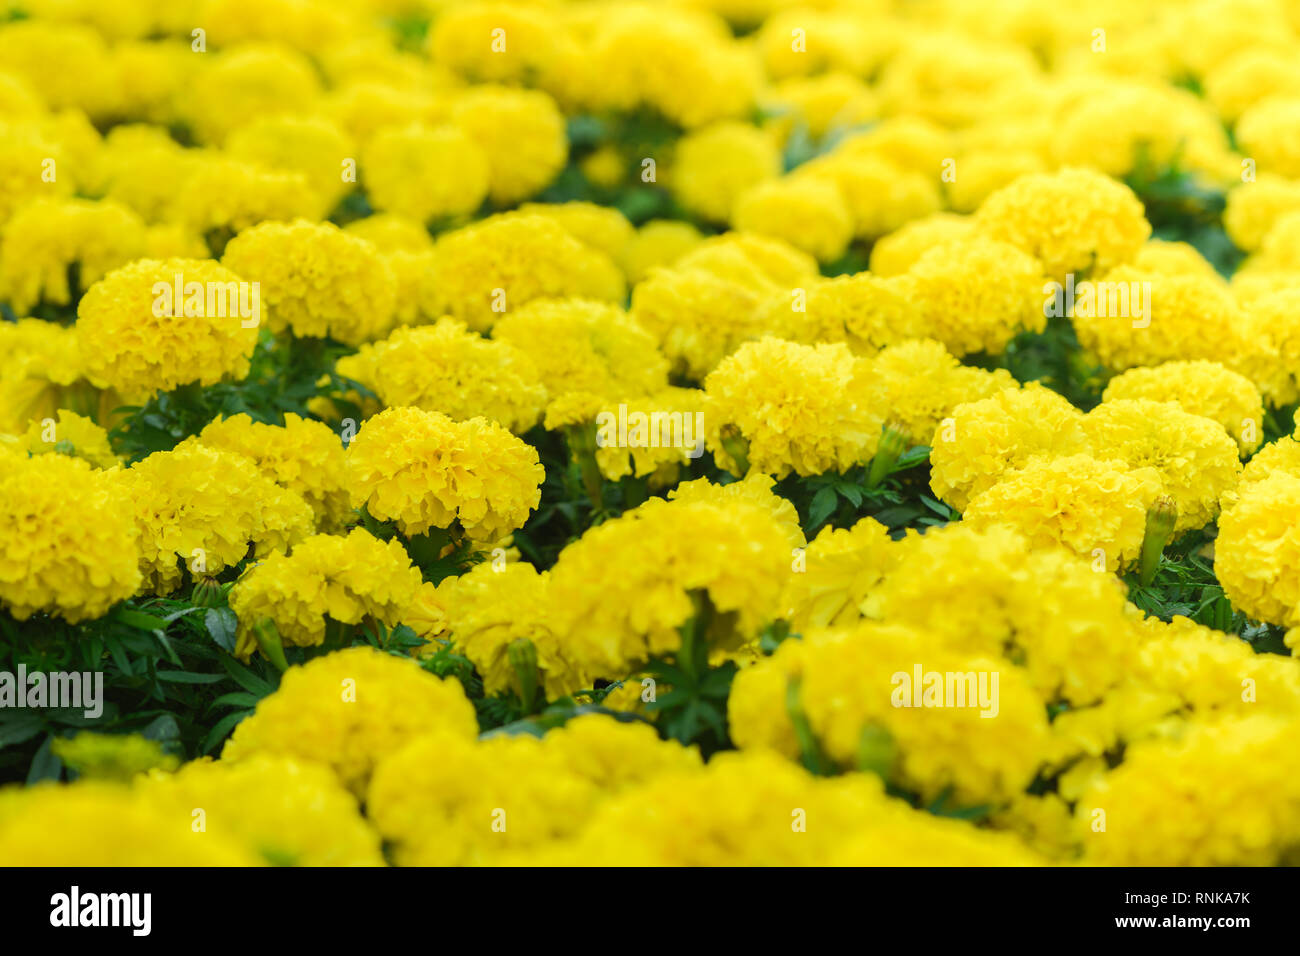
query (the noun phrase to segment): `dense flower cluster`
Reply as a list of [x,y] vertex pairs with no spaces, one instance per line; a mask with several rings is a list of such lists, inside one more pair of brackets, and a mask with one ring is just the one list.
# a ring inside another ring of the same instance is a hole
[[[103,713],[89,718],[45,695],[15,721],[1,687],[0,860],[17,865],[1266,865],[1296,862],[1300,809],[1300,14],[1287,0],[1064,3],[738,0],[334,3],[315,0],[27,2],[0,18],[0,672],[87,669],[106,679]],[[193,808],[205,812],[204,840],[189,839]]]

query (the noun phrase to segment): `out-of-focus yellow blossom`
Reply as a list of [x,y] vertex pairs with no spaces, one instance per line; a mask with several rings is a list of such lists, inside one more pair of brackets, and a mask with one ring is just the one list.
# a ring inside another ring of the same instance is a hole
[[1259,49],[1246,49],[1225,59],[1204,77],[1204,97],[1218,112],[1225,124],[1232,125],[1245,113],[1263,99],[1273,96],[1300,97],[1300,70],[1290,54],[1281,50]]
[[53,418],[33,420],[18,445],[33,455],[54,453],[67,454],[86,461],[98,469],[109,469],[122,464],[122,459],[113,452],[109,442],[107,431],[90,419],[66,409],[58,409],[57,421]]
[[1294,146],[1300,133],[1300,96],[1279,96],[1268,96],[1243,112],[1235,127],[1235,136],[1242,154],[1256,161],[1258,171],[1273,173],[1292,179],[1300,178],[1300,151]]
[[310,534],[314,525],[311,507],[299,494],[281,487],[259,470],[254,462],[234,452],[210,448],[190,438],[169,451],[154,453],[119,474],[130,498],[129,514],[138,528],[140,566],[147,588],[164,595],[181,584],[185,567],[194,575],[214,575],[246,558],[251,546],[258,557],[286,548]]
[[181,106],[184,117],[191,125],[200,141],[206,144],[221,145],[232,131],[253,117],[298,116],[310,113],[321,92],[319,79],[309,60],[303,55],[278,44],[251,43],[208,54],[212,61],[195,74]]
[[70,785],[50,783],[24,789],[10,788],[0,792],[0,854],[15,866],[161,866],[230,867],[259,865],[263,860],[240,840],[219,836],[199,837],[191,830],[191,808],[176,806],[161,808],[138,792],[120,783],[85,781]]
[[860,607],[869,591],[880,581],[897,553],[891,546],[887,528],[872,518],[862,518],[850,529],[837,529],[827,525],[809,545],[802,556],[794,556],[791,576],[782,594],[783,614],[796,632],[803,633],[812,628],[853,623],[861,617]]
[[41,611],[74,623],[101,617],[115,603],[134,594],[140,586],[135,529],[124,496],[113,472],[95,471],[88,462],[61,454],[40,454],[29,459],[9,454],[0,461],[0,600],[8,611],[22,621]]
[[1219,422],[1238,444],[1243,459],[1257,448],[1263,439],[1263,406],[1260,392],[1250,380],[1212,361],[1168,362],[1153,368],[1133,368],[1112,379],[1106,387],[1102,400],[1145,399],[1176,402],[1185,412]]
[[867,125],[879,115],[878,100],[868,85],[856,77],[844,72],[830,72],[818,76],[792,77],[776,84],[763,97],[763,108],[773,115],[772,126],[787,135],[794,130],[801,128],[814,139],[820,139],[841,130],[850,130]]
[[751,188],[779,176],[783,167],[778,147],[769,134],[747,123],[727,121],[705,127],[682,137],[677,145],[668,184],[674,196],[688,212],[721,225],[730,222],[738,199]]
[[736,229],[781,239],[824,262],[832,262],[844,254],[853,235],[853,224],[838,186],[822,178],[807,176],[792,176],[761,183],[741,193],[734,202],[732,224]]
[[893,232],[908,222],[936,213],[942,204],[936,179],[871,154],[855,155],[845,149],[812,160],[799,168],[799,175],[827,181],[838,187],[853,222],[853,235],[859,238],[872,239]]
[[[117,76],[105,39],[94,29],[84,24],[51,22],[45,19],[13,19],[0,26],[0,61],[6,69],[26,79],[51,109],[80,109],[101,120],[112,114],[118,94]],[[51,69],[52,64],[76,64],[76,69]]]
[[[209,238],[213,253],[219,255],[231,235],[268,220],[286,221],[313,215],[320,202],[306,177],[302,172],[269,169],[214,153],[202,154],[191,170],[182,179],[183,184],[174,196],[170,215],[179,223]],[[169,172],[164,182],[172,178]]]
[[347,458],[347,483],[353,507],[364,506],[375,519],[394,520],[405,535],[425,534],[432,528],[446,529],[457,521],[472,540],[483,541],[519,528],[539,502],[543,472],[535,450],[498,425],[476,417],[460,423],[440,413],[408,407],[388,408],[365,422],[349,446]]
[[536,195],[554,180],[567,162],[568,142],[564,118],[554,100],[544,92],[491,86],[476,86],[457,96],[451,115],[452,122],[466,133],[482,151],[488,164],[488,198],[498,206],[508,206]]
[[416,123],[402,127],[390,127],[379,132],[367,145],[362,156],[360,174],[371,204],[380,211],[398,213],[423,221],[453,220],[470,215],[480,207],[488,192],[489,172],[488,157],[466,130],[448,125],[434,126]]
[[1288,179],[1269,170],[1260,170],[1256,181],[1240,183],[1228,192],[1222,219],[1225,232],[1237,247],[1247,252],[1256,251],[1279,219],[1287,214],[1300,212],[1300,180]]
[[112,734],[81,731],[73,737],[56,738],[51,741],[51,751],[67,766],[74,770],[79,778],[128,781],[140,774],[156,769],[165,772],[175,771],[180,764],[179,757],[165,751],[162,743],[136,734]]
[[178,807],[188,814],[196,807],[203,808],[204,833],[231,844],[244,846],[271,866],[383,866],[379,835],[362,817],[356,800],[327,766],[289,756],[260,753],[241,761],[203,759],[188,763],[177,773],[155,772],[136,786],[142,797],[162,808]]
[[585,244],[606,254],[617,261],[622,259],[637,231],[618,209],[583,201],[571,201],[559,203],[523,203],[518,210],[521,214],[532,214],[545,216],[553,219],[572,235]]
[[[108,272],[142,256],[145,243],[144,223],[129,209],[111,201],[98,202],[76,199],[38,199],[21,207],[0,231],[0,298],[7,299],[16,313],[25,314],[42,301],[55,305],[65,305]],[[68,288],[69,270],[76,264],[77,288]]]
[[156,260],[141,259],[113,271],[90,287],[78,305],[77,331],[88,378],[116,389],[127,401],[142,402],[158,392],[193,383],[211,385],[228,378],[245,378],[258,333],[256,315],[244,316],[243,311],[255,313],[253,293],[242,288],[244,277],[213,261],[182,259]]
[[911,221],[897,230],[881,237],[872,247],[870,261],[870,270],[881,277],[891,277],[904,274],[932,247],[954,240],[967,238],[971,234],[972,224],[968,217],[946,212],[941,212]]
[[295,544],[289,554],[274,552],[244,573],[233,587],[228,600],[240,623],[236,654],[246,661],[258,647],[256,628],[268,618],[284,642],[296,646],[318,646],[325,641],[329,621],[350,625],[376,621],[390,627],[398,624],[405,609],[414,601],[422,578],[398,540],[381,541],[360,527],[343,536],[317,534]]
[[262,753],[312,761],[332,767],[339,780],[358,797],[364,796],[372,772],[381,761],[417,735],[439,730],[469,740],[478,734],[474,709],[458,681],[438,679],[414,662],[364,645],[331,653],[287,670],[277,690],[259,702],[254,713],[237,726],[222,753],[223,760],[246,760]]
[[322,218],[330,214],[347,193],[354,188],[355,176],[350,183],[344,176],[347,161],[355,159],[354,147],[347,136],[330,120],[317,117],[259,116],[231,133],[226,146],[227,153],[236,158],[271,169],[303,173],[318,199],[314,218]]
[[619,261],[630,283],[638,283],[655,267],[672,265],[702,242],[704,236],[693,226],[684,222],[672,220],[652,220],[639,228],[626,247]]

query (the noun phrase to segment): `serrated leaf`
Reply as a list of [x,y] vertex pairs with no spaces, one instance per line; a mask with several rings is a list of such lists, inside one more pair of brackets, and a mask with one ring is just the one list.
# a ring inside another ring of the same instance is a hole
[[229,653],[235,652],[238,620],[233,609],[227,608],[209,608],[204,616],[204,626],[216,644]]

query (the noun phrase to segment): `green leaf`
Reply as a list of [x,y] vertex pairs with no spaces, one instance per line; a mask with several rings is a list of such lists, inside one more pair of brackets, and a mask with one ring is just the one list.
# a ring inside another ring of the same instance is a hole
[[9,746],[22,743],[37,735],[45,727],[42,720],[37,714],[25,713],[17,716],[13,719],[0,723],[0,749]]
[[816,528],[824,523],[834,511],[838,503],[837,493],[833,487],[827,486],[819,490],[814,496],[809,507],[809,524],[812,528]]
[[208,609],[204,617],[204,624],[209,634],[217,645],[229,653],[233,654],[236,646],[236,638],[238,621],[234,611],[228,607]]
[[233,680],[247,691],[261,699],[276,690],[274,686],[260,677],[231,657],[221,657],[222,666]]
[[241,710],[229,714],[216,724],[205,739],[202,748],[204,754],[210,753],[226,736],[230,732],[245,718],[254,712],[250,710]]
[[140,611],[120,606],[112,615],[113,619],[139,630],[152,631],[165,629],[166,622],[162,619]]
[[173,683],[200,684],[208,684],[221,682],[227,679],[226,675],[218,674],[207,674],[169,670],[159,670],[156,676],[161,681]]

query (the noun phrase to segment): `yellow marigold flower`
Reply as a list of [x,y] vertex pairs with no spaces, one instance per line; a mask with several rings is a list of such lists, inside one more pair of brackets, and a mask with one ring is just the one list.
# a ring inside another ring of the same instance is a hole
[[[257,322],[240,315],[244,297],[238,292],[243,277],[211,260],[171,259],[167,260],[139,260],[112,272],[91,286],[78,304],[77,328],[88,377],[116,389],[127,401],[141,403],[157,392],[192,383],[212,385],[228,377],[241,380],[249,371],[249,360],[257,340]],[[180,298],[174,293],[179,282]]]
[[147,222],[156,223],[166,219],[179,200],[175,194],[177,181],[186,178],[201,162],[213,160],[211,154],[200,150],[186,150],[159,127],[140,123],[115,126],[105,137],[100,159],[105,196],[134,210]]
[[147,587],[163,595],[179,586],[186,566],[195,574],[214,575],[243,561],[252,545],[257,556],[284,549],[310,534],[314,526],[311,508],[299,495],[279,486],[260,471],[254,462],[234,452],[212,449],[190,438],[169,451],[155,453],[120,473],[130,499],[130,511],[140,535],[140,567]]
[[[34,18],[7,21],[0,29],[0,60],[8,70],[20,75],[39,91],[44,102],[53,110],[80,109],[98,119],[106,118],[114,111],[118,94],[117,76],[104,38],[94,29],[81,24],[52,22],[46,18]],[[56,63],[78,64],[75,70],[50,69]]]
[[1210,174],[1211,180],[1220,178],[1226,161],[1237,167],[1229,148],[1227,136],[1215,112],[1199,97],[1189,91],[1163,83],[1108,80],[1095,85],[1059,111],[1050,140],[1052,155],[1057,164],[1083,163],[1110,176],[1125,177],[1143,161],[1158,169],[1175,165],[1182,170]]
[[114,453],[109,443],[107,431],[89,418],[65,409],[58,409],[56,422],[54,418],[33,421],[20,441],[20,446],[31,454],[62,453],[85,460],[96,468],[109,469],[122,464],[122,459]]
[[[1300,835],[1296,808],[1300,803],[1300,764],[1292,736],[1293,721],[1261,714],[1208,722],[1193,722],[1177,737],[1146,740],[1127,748],[1123,764],[1103,776],[1078,798],[1076,820],[1087,862],[1102,865],[1187,866],[1274,865],[1283,862],[1285,851]],[[1091,832],[1095,807],[1105,811],[1106,833]]]
[[1233,125],[1249,110],[1262,100],[1273,96],[1300,97],[1300,70],[1289,52],[1280,50],[1258,49],[1245,49],[1225,59],[1206,75],[1203,82],[1205,98],[1218,112],[1225,124]]
[[873,380],[890,422],[916,444],[931,445],[943,436],[936,436],[936,430],[958,405],[990,397],[1019,384],[1005,368],[990,371],[961,364],[941,343],[930,339],[910,339],[885,346],[870,362]]
[[790,683],[800,678],[804,659],[810,645],[795,636],[782,642],[773,654],[741,669],[734,678],[727,702],[728,727],[732,742],[742,751],[773,750],[790,760],[798,760],[801,750],[798,735],[789,715],[787,700]]
[[479,741],[449,734],[426,732],[378,763],[366,800],[368,814],[389,845],[398,866],[485,864],[495,862],[503,852],[530,848],[572,835],[600,799],[598,786],[566,767],[558,755],[550,753],[544,741],[530,735],[498,736]]
[[446,120],[446,104],[438,101],[430,92],[382,77],[362,76],[344,82],[326,96],[319,108],[331,118],[364,149],[379,132],[394,127],[404,127],[416,123],[440,123]]
[[388,408],[365,422],[348,448],[348,486],[354,508],[364,505],[375,518],[395,521],[405,535],[422,534],[435,527],[445,529],[457,520],[471,539],[481,542],[519,528],[539,502],[543,473],[536,450],[497,425],[478,417],[459,423],[442,414],[409,407]]
[[1295,573],[1300,554],[1300,545],[1294,532],[1300,512],[1300,475],[1279,469],[1242,485],[1235,500],[1220,516],[1214,555],[1215,573],[1232,605],[1256,619],[1290,627],[1286,639],[1288,647],[1300,646],[1295,628],[1300,622],[1300,584]]
[[21,74],[2,70],[0,74],[0,108],[4,109],[2,115],[36,119],[46,112],[44,103],[33,87]]
[[1102,400],[1145,399],[1175,402],[1186,412],[1217,421],[1238,444],[1243,458],[1255,450],[1262,440],[1264,410],[1260,392],[1249,379],[1212,361],[1167,362],[1155,368],[1133,368],[1112,379],[1106,387]]
[[1038,261],[1009,244],[980,237],[954,240],[932,248],[910,268],[906,286],[921,316],[919,325],[927,335],[942,342],[956,356],[977,352],[1000,353],[1020,330],[1041,331],[1047,323],[1042,301],[1043,271]]
[[238,725],[222,752],[223,760],[245,760],[262,753],[313,761],[332,767],[341,782],[358,797],[363,796],[376,765],[416,735],[438,730],[469,740],[478,734],[475,712],[458,681],[438,679],[410,659],[391,655],[365,645],[330,653],[287,670],[277,691],[259,701],[255,713]]
[[763,108],[774,115],[776,128],[787,130],[795,123],[801,123],[811,137],[820,139],[834,132],[862,127],[878,117],[879,106],[876,96],[867,84],[856,77],[843,72],[830,72],[818,76],[794,77],[775,84],[764,96]]
[[[63,148],[30,130],[10,128],[0,123],[0,179],[0,224],[6,222],[16,210],[29,200],[49,196],[51,192],[60,196],[70,196],[75,189],[69,176],[57,177],[58,165],[65,165]],[[47,168],[50,160],[55,161],[56,179],[50,183],[43,182],[39,172]]]
[[870,399],[866,366],[841,343],[807,346],[768,337],[745,345],[721,362],[706,380],[704,413],[708,446],[719,466],[739,475],[748,470],[728,447],[730,430],[735,430],[747,445],[748,467],[781,478],[793,471],[803,476],[834,470],[842,472],[874,456],[884,421],[883,411]]
[[1264,446],[1246,462],[1236,492],[1241,493],[1249,483],[1260,480],[1277,472],[1285,472],[1300,477],[1300,442],[1293,436],[1285,436]]
[[179,119],[178,91],[186,88],[197,67],[193,51],[183,44],[145,40],[117,43],[109,51],[118,95],[117,114],[168,127]]
[[554,9],[537,9],[511,2],[486,2],[469,5],[452,5],[440,10],[430,29],[428,46],[434,62],[471,83],[503,83],[539,86],[557,95],[570,92],[576,78],[566,75],[580,62],[580,53],[568,24]]
[[1006,474],[990,488],[971,499],[963,514],[963,522],[976,529],[1004,523],[1022,532],[1034,548],[1060,544],[1109,571],[1118,572],[1133,566],[1140,555],[1146,528],[1147,512],[1162,489],[1161,475],[1152,468],[1131,469],[1122,461],[1100,460],[1084,453],[1056,458],[1032,457],[1022,468]]
[[29,459],[13,455],[0,462],[0,600],[15,618],[25,620],[38,611],[56,615],[72,623],[99,618],[115,603],[136,593],[141,581],[137,560],[136,533],[114,474],[96,471],[87,462],[60,454],[41,454]]
[[548,395],[527,352],[506,342],[486,339],[454,319],[443,319],[432,326],[399,329],[388,338],[363,347],[357,354],[340,359],[335,367],[338,374],[358,382],[373,391],[385,406],[412,406],[444,414],[458,421],[481,415],[516,433],[523,433],[539,421]]
[[583,244],[552,219],[537,215],[501,214],[444,235],[438,241],[429,279],[442,309],[477,331],[487,331],[501,313],[517,308],[534,299],[584,297],[621,303],[627,291],[620,271],[609,257]]
[[415,123],[402,127],[386,128],[375,135],[365,148],[361,165],[361,177],[371,204],[382,212],[397,213],[423,222],[452,219],[467,216],[478,210],[488,192],[489,161],[481,146],[464,130],[449,125],[435,126]]
[[[775,11],[764,19],[757,36],[757,47],[768,75],[779,81],[791,77],[816,77],[829,71],[839,71],[858,76],[869,76],[893,50],[897,37],[892,23],[882,17],[869,23],[849,10],[801,8],[795,11]],[[797,37],[803,41],[798,49],[792,40]]]
[[674,196],[688,212],[715,223],[724,224],[730,221],[738,198],[751,188],[779,176],[782,170],[781,154],[771,135],[747,123],[732,121],[725,121],[701,128],[681,138],[677,144],[670,175],[665,177]]
[[346,789],[328,767],[289,756],[261,753],[242,761],[201,759],[188,763],[176,773],[155,772],[136,786],[142,797],[162,808],[179,807],[186,815],[201,806],[204,816],[204,833],[231,844],[240,845],[272,866],[383,866],[379,834],[362,818],[356,797]]
[[250,117],[287,116],[309,114],[320,95],[320,80],[306,56],[282,46],[258,43],[243,45],[211,55],[212,62],[194,76],[186,99],[183,103],[183,113],[202,143],[220,145],[233,130],[247,122]]
[[737,229],[781,239],[824,262],[833,262],[844,254],[853,236],[853,224],[838,185],[821,178],[806,176],[791,176],[759,184],[739,194],[733,205],[732,225]]
[[[313,216],[320,203],[306,176],[297,171],[275,170],[215,154],[204,154],[181,179],[182,186],[174,196],[169,216],[192,231],[208,236],[217,255],[230,235],[267,220],[289,221],[299,217]],[[172,182],[172,172],[166,171],[163,182]]]
[[1300,180],[1288,179],[1267,169],[1260,171],[1256,181],[1239,184],[1228,192],[1223,217],[1224,229],[1237,247],[1247,252],[1255,252],[1280,218],[1291,213],[1300,212]]
[[813,628],[852,623],[861,617],[860,607],[867,594],[881,579],[892,563],[896,550],[892,548],[887,528],[872,518],[862,518],[850,529],[836,529],[827,524],[808,546],[804,554],[794,556],[791,575],[782,593],[783,615],[796,633],[804,633]]
[[672,740],[662,740],[651,726],[643,722],[619,720],[602,714],[586,714],[570,720],[561,727],[549,731],[543,739],[543,747],[571,771],[599,786],[607,794],[643,785],[661,774],[699,769],[703,764],[695,747],[685,747]]
[[298,542],[289,554],[275,552],[246,571],[230,591],[230,605],[240,620],[237,654],[246,661],[258,647],[255,629],[268,617],[285,643],[297,646],[318,646],[324,642],[329,621],[353,625],[370,619],[394,627],[414,600],[422,578],[398,540],[380,541],[361,528],[355,528],[346,536],[318,534]]
[[775,482],[770,476],[752,473],[741,480],[722,485],[715,484],[704,478],[681,482],[666,495],[669,500],[680,501],[706,501],[725,506],[731,500],[737,498],[763,508],[784,527],[790,545],[795,548],[804,548],[807,542],[799,522],[797,510],[791,502],[774,491]]
[[222,44],[239,45],[260,41],[277,41],[309,54],[338,43],[359,26],[351,10],[317,5],[296,0],[207,0],[202,4],[203,20],[212,36],[219,37]]
[[1222,278],[1211,263],[1193,246],[1186,242],[1157,239],[1152,238],[1143,246],[1133,261],[1133,265],[1137,270],[1164,275],[1192,275],[1222,283]]
[[[42,301],[57,305],[68,305],[74,297],[108,272],[142,256],[146,239],[143,222],[132,211],[112,201],[96,202],[78,199],[37,199],[21,207],[0,231],[3,253],[0,257],[0,297],[6,298],[15,312],[25,314]],[[78,287],[68,288],[69,270],[76,263]]]
[[759,71],[748,50],[734,40],[724,23],[712,17],[681,11],[668,18],[654,6],[625,5],[595,23],[586,56],[591,84],[584,97],[591,107],[630,112],[641,106],[649,107],[688,131],[722,119],[742,118],[752,108],[758,89]]
[[261,471],[279,485],[301,496],[312,508],[317,528],[326,532],[340,529],[353,518],[344,481],[345,453],[340,437],[323,423],[303,418],[293,413],[285,413],[283,427],[253,421],[247,414],[241,414],[215,420],[204,428],[197,437],[198,442],[209,447],[239,454],[253,461]]
[[540,215],[552,218],[573,236],[592,248],[601,251],[617,261],[623,258],[628,246],[636,234],[634,227],[618,209],[583,201],[572,201],[557,203],[525,203],[519,206],[518,213]]
[[976,228],[992,238],[1007,242],[1038,258],[1047,277],[1063,282],[1066,275],[1104,274],[1134,258],[1152,233],[1141,202],[1129,187],[1091,170],[1068,168],[1056,172],[1025,176],[989,197],[975,214]]
[[178,757],[165,751],[161,743],[138,734],[113,734],[89,732],[82,730],[73,737],[56,738],[51,741],[51,751],[67,766],[75,771],[79,778],[128,781],[140,774],[156,769],[166,772],[174,771],[181,764]]
[[944,183],[944,190],[949,204],[953,210],[962,213],[973,213],[990,196],[1023,176],[1047,172],[1048,164],[1034,147],[1009,150],[965,151],[957,161],[961,173],[953,181]]
[[1236,441],[1213,420],[1186,412],[1173,402],[1160,402],[1147,399],[1113,400],[1105,402],[1086,415],[1082,423],[1094,453],[1100,457],[1121,459],[1134,469],[1154,467],[1163,478],[1163,492],[1173,498],[1178,509],[1176,532],[1203,527],[1218,515],[1220,496],[1234,488],[1242,471]]
[[504,315],[493,328],[493,339],[526,354],[531,360],[543,385],[553,399],[568,392],[588,392],[600,396],[649,394],[667,388],[668,363],[659,352],[657,342],[638,322],[612,303],[576,298],[572,299],[535,299]]
[[354,185],[343,178],[343,162],[356,156],[349,138],[330,120],[317,117],[256,116],[252,121],[232,132],[226,146],[228,154],[238,159],[272,169],[303,173],[318,199],[315,218],[328,216]]
[[604,478],[615,482],[626,476],[647,477],[651,488],[673,485],[678,479],[680,468],[702,453],[704,432],[699,424],[704,394],[696,389],[665,386],[647,394],[596,393],[584,391],[567,391],[549,403],[543,425],[548,430],[565,430],[585,447],[594,450],[595,463]]
[[510,645],[517,641],[529,641],[536,653],[536,665],[546,697],[552,701],[590,686],[594,677],[570,661],[555,627],[550,598],[550,574],[537,572],[532,565],[522,561],[499,561],[495,559],[478,564],[466,574],[445,580],[438,588],[438,597],[445,608],[449,638],[459,651],[473,662],[488,696],[511,690],[522,700],[524,695],[519,676],[510,658]]
[[885,112],[908,112],[947,127],[963,127],[997,109],[998,99],[1009,100],[1043,83],[1040,65],[1028,50],[1007,44],[986,42],[953,34],[921,35],[909,39],[881,71],[878,89]]
[[488,198],[498,206],[512,205],[539,193],[556,178],[567,162],[569,149],[564,117],[553,99],[543,91],[494,86],[475,86],[457,96],[451,112],[451,121],[468,135],[482,150],[488,165]]
[[973,228],[970,218],[946,212],[940,212],[908,223],[877,240],[871,249],[870,264],[871,273],[886,278],[904,274],[932,247],[952,241],[969,237]]
[[1242,154],[1256,160],[1259,169],[1293,179],[1300,178],[1300,152],[1296,151],[1294,143],[1300,132],[1300,96],[1273,95],[1246,109],[1235,126],[1235,136]]
[[941,428],[931,446],[931,487],[938,497],[962,511],[970,500],[996,483],[1005,473],[1023,466],[1034,455],[1070,455],[1086,450],[1082,413],[1057,393],[1035,383],[1019,389],[1010,388],[985,399],[958,405],[951,411],[951,428]]
[[900,279],[885,279],[865,272],[828,279],[814,279],[800,287],[775,292],[761,306],[760,321],[762,327],[781,331],[783,337],[806,344],[844,342],[856,356],[872,356],[885,346],[904,341],[918,333],[920,317],[914,304],[908,297],[910,287]]
[[619,260],[629,282],[638,283],[655,267],[672,265],[702,242],[704,237],[693,225],[675,220],[651,220],[639,228],[624,250]]
[[1285,281],[1272,291],[1263,290],[1246,304],[1246,325],[1244,333],[1252,349],[1243,361],[1237,363],[1259,388],[1265,400],[1274,407],[1285,407],[1300,398],[1300,319],[1300,289],[1284,287],[1291,282],[1289,274],[1278,276]]
[[97,866],[116,867],[141,866],[255,866],[263,861],[241,842],[221,836],[197,839],[192,829],[191,809],[177,806],[159,807],[136,790],[119,783],[84,781],[67,785],[49,783],[22,789],[12,787],[0,792],[0,854],[15,866]]
[[431,251],[435,245],[426,227],[416,219],[397,213],[378,213],[350,222],[344,227],[344,231],[359,238],[369,241],[383,253],[406,252],[417,253]]
[[817,277],[815,259],[778,240],[738,233],[705,241],[668,268],[655,270],[633,289],[631,315],[660,339],[662,349],[674,369],[700,381],[723,359],[745,342],[789,327],[789,320],[782,316],[776,330],[767,325],[776,320],[763,306],[774,297],[811,284]]
[[1240,308],[1220,279],[1189,274],[1172,275],[1141,271],[1135,267],[1120,267],[1092,286],[1094,302],[1084,312],[1077,290],[1073,324],[1081,344],[1108,367],[1119,370],[1177,360],[1222,361],[1231,365],[1239,365],[1259,347]]
[[1296,251],[1297,240],[1300,236],[1300,212],[1286,212],[1277,218],[1260,244],[1258,249],[1243,262],[1234,277],[1265,275],[1280,273],[1293,273],[1300,269],[1300,256]]
[[788,537],[781,524],[766,508],[737,496],[725,503],[701,500],[667,501],[653,498],[637,508],[593,528],[563,550],[551,574],[552,599],[562,646],[575,664],[591,673],[615,676],[631,673],[653,656],[675,652],[682,646],[679,629],[700,612],[691,592],[705,591],[716,613],[708,623],[707,641],[715,659],[753,642],[763,625],[776,616],[778,593],[788,571]]
[[392,326],[394,305],[393,274],[383,257],[371,243],[348,235],[332,224],[298,220],[291,223],[267,222],[238,235],[227,245],[222,264],[250,280],[261,282],[261,294],[269,309],[269,322],[274,331],[290,328],[296,336],[330,337],[352,346],[383,335]]
[[839,150],[799,166],[799,175],[830,182],[837,186],[853,222],[853,235],[859,238],[872,239],[893,232],[908,222],[928,216],[938,211],[941,205],[940,193],[932,178],[871,154],[856,155],[846,150]]
[[57,417],[61,409],[68,408],[106,423],[113,419],[112,411],[124,403],[113,389],[97,390],[85,377],[85,363],[81,355],[80,337],[75,326],[66,327],[39,319],[22,319],[16,322],[0,322],[0,351],[7,357],[0,367],[0,431],[20,435],[34,422]]
[[1004,525],[978,530],[960,522],[909,536],[896,544],[897,554],[883,581],[869,592],[862,605],[864,618],[906,624],[940,639],[956,653],[993,658],[1002,656],[1024,668],[1044,701],[1066,700],[1077,707],[1099,700],[1134,668],[1135,643],[1123,584],[1113,575],[1097,573],[1089,562],[1062,548],[1032,550],[1023,535]]

